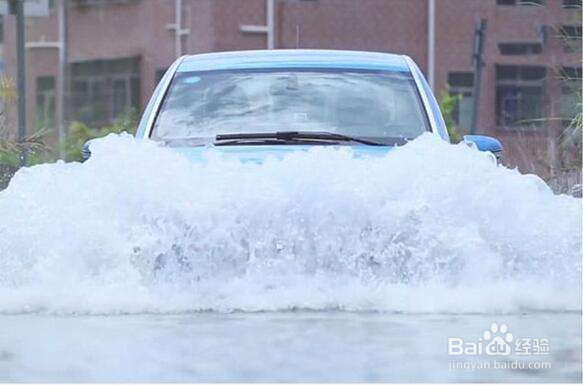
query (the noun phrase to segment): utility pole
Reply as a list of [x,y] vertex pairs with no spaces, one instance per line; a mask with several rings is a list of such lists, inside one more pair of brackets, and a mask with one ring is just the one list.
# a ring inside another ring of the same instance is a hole
[[69,91],[68,74],[68,0],[58,0],[58,41],[35,41],[26,43],[26,49],[54,49],[58,50],[58,65],[56,83],[55,125],[59,147],[59,158],[65,160],[64,144],[67,134],[67,96]]
[[[9,5],[10,9],[10,13],[16,15],[17,49],[17,81],[18,103],[18,139],[21,144],[23,143],[27,135],[26,108],[26,74],[25,51],[25,30],[24,7],[24,0],[10,0]],[[27,157],[26,150],[23,148],[20,159],[20,165],[22,166],[26,165]]]
[[275,0],[266,0],[267,28],[267,48],[271,50],[275,48]]
[[427,24],[428,32],[427,36],[428,42],[428,82],[432,90],[434,90],[435,84],[435,21],[436,13],[435,0],[428,0],[428,26]]
[[487,21],[483,18],[478,24],[475,29],[474,42],[473,62],[474,68],[474,78],[473,101],[473,106],[472,123],[470,129],[470,134],[474,134],[476,133],[479,111],[479,103],[481,88],[481,74],[484,64],[483,58],[482,58],[486,33]]
[[64,149],[64,143],[67,135],[66,124],[66,113],[65,108],[67,99],[66,99],[68,87],[67,86],[67,60],[68,56],[67,47],[67,6],[68,0],[60,0],[58,12],[59,32],[58,50],[59,62],[56,91],[58,100],[56,107],[56,123],[58,132],[59,146],[59,154],[61,159],[65,160],[66,155]]

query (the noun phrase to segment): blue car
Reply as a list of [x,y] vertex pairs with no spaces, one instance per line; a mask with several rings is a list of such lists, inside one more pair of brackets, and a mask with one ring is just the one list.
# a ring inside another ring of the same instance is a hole
[[[272,50],[213,53],[180,57],[169,69],[156,88],[142,116],[136,136],[159,141],[192,157],[200,156],[201,150],[210,146],[246,161],[260,161],[267,156],[282,156],[292,151],[301,151],[313,146],[352,146],[355,156],[364,155],[385,154],[388,150],[429,132],[448,142],[450,141],[446,127],[433,93],[417,65],[407,56],[382,53],[326,50]],[[484,151],[500,154],[502,147],[499,141],[489,137],[474,135],[464,137],[465,141]]]

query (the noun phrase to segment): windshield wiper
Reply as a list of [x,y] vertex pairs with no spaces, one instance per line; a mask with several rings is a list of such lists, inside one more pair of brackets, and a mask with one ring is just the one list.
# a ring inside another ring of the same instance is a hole
[[216,135],[215,145],[222,145],[238,143],[241,141],[269,141],[273,140],[286,142],[309,141],[313,140],[327,142],[354,142],[367,145],[376,146],[385,146],[385,144],[369,140],[336,133],[322,131],[317,132],[305,131],[277,131],[279,132],[255,133],[238,133],[220,134]]

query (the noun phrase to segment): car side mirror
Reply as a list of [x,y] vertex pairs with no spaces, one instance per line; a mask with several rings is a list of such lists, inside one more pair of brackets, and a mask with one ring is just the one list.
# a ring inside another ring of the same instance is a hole
[[501,143],[498,139],[492,137],[481,135],[465,135],[463,138],[465,143],[469,144],[471,146],[475,145],[476,148],[480,151],[488,151],[494,153],[500,152],[504,149]]
[[91,155],[90,147],[91,143],[94,140],[87,140],[89,141],[85,142],[82,148],[81,153],[82,162],[83,162],[89,159]]
[[486,152],[490,152],[495,155],[496,158],[500,163],[503,149],[502,143],[498,139],[491,137],[483,135],[464,135],[463,139],[465,143],[472,147],[476,147],[480,151]]

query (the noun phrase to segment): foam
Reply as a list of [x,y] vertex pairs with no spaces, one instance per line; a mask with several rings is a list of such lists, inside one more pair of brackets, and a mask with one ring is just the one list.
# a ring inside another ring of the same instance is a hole
[[293,153],[282,159],[268,158],[263,164],[243,163],[208,149],[204,162],[192,162],[171,149],[123,135],[111,135],[93,144],[91,159],[83,164],[59,162],[20,169],[0,198],[0,312],[117,313],[208,311],[272,311],[298,309],[325,310],[482,313],[533,310],[571,311],[581,309],[581,200],[554,193],[537,177],[494,165],[488,156],[462,144],[452,146],[428,134],[379,158],[355,158],[350,148],[315,147],[307,152]]

